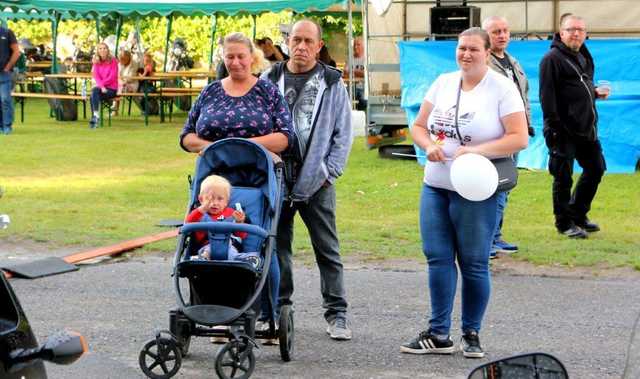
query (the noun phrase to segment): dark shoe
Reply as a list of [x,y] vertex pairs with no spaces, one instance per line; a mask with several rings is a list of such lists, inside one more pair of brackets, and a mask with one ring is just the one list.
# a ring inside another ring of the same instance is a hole
[[578,226],[588,233],[591,233],[600,231],[600,228],[598,224],[592,222],[587,219],[584,223],[580,223],[576,222],[577,227]]
[[496,259],[497,257],[497,251],[495,246],[493,246],[490,251],[490,255],[489,258],[492,259]]
[[567,229],[563,230],[558,230],[560,234],[561,233],[569,238],[576,239],[586,239],[587,237],[587,232],[583,229],[578,226],[573,225]]
[[440,339],[432,334],[428,331],[423,331],[415,338],[409,342],[401,345],[400,349],[402,353],[419,354],[453,354],[455,351],[455,347],[453,341],[448,337],[445,339]]
[[98,122],[98,118],[96,116],[92,116],[89,122],[89,128],[92,129],[96,128]]
[[507,242],[501,239],[493,242],[493,247],[497,253],[508,254],[516,253],[518,250],[518,246]]
[[471,330],[464,333],[461,339],[460,344],[460,348],[463,353],[464,357],[469,358],[483,358],[485,354],[481,347],[478,334],[476,331]]
[[347,320],[345,316],[339,313],[335,318],[328,322],[328,326],[326,331],[332,339],[337,340],[351,340],[352,336],[352,332],[349,327]]

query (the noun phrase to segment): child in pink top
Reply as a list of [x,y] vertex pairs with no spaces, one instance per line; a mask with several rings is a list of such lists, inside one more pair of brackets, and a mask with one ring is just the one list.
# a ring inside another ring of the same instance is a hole
[[89,125],[92,129],[96,127],[99,119],[100,111],[100,105],[101,101],[107,101],[116,97],[118,88],[118,61],[110,54],[108,45],[104,43],[99,43],[97,47],[97,52],[92,61],[92,75],[96,85],[91,92],[91,104],[92,116]]

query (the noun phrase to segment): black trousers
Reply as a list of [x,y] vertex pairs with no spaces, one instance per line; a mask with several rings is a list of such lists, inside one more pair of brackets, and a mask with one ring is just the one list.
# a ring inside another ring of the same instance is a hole
[[[568,138],[555,142],[550,148],[549,172],[554,178],[552,189],[554,215],[556,228],[561,231],[566,230],[574,224],[583,224],[587,219],[587,214],[591,207],[591,203],[595,196],[602,177],[606,169],[606,165],[601,146],[599,141],[581,141]],[[572,173],[575,159],[581,167],[583,171],[572,193],[571,191],[573,184]]]

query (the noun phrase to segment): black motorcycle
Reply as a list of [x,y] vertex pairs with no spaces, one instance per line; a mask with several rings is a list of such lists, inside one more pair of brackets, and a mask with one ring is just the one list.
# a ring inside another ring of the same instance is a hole
[[43,361],[48,361],[58,364],[70,364],[77,360],[87,349],[87,345],[83,337],[79,333],[65,331],[54,334],[47,339],[44,344],[39,346],[28,321],[15,294],[1,270],[0,272],[0,378],[7,379],[46,379],[47,375]]

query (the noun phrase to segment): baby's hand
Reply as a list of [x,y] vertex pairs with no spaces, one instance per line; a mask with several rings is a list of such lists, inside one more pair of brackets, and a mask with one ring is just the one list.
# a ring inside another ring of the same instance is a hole
[[202,196],[198,199],[200,200],[201,204],[198,208],[200,212],[204,214],[209,212],[212,208],[211,199],[210,197]]
[[245,216],[244,212],[236,210],[235,210],[232,215],[232,216],[238,224],[239,223],[244,223],[245,221]]

